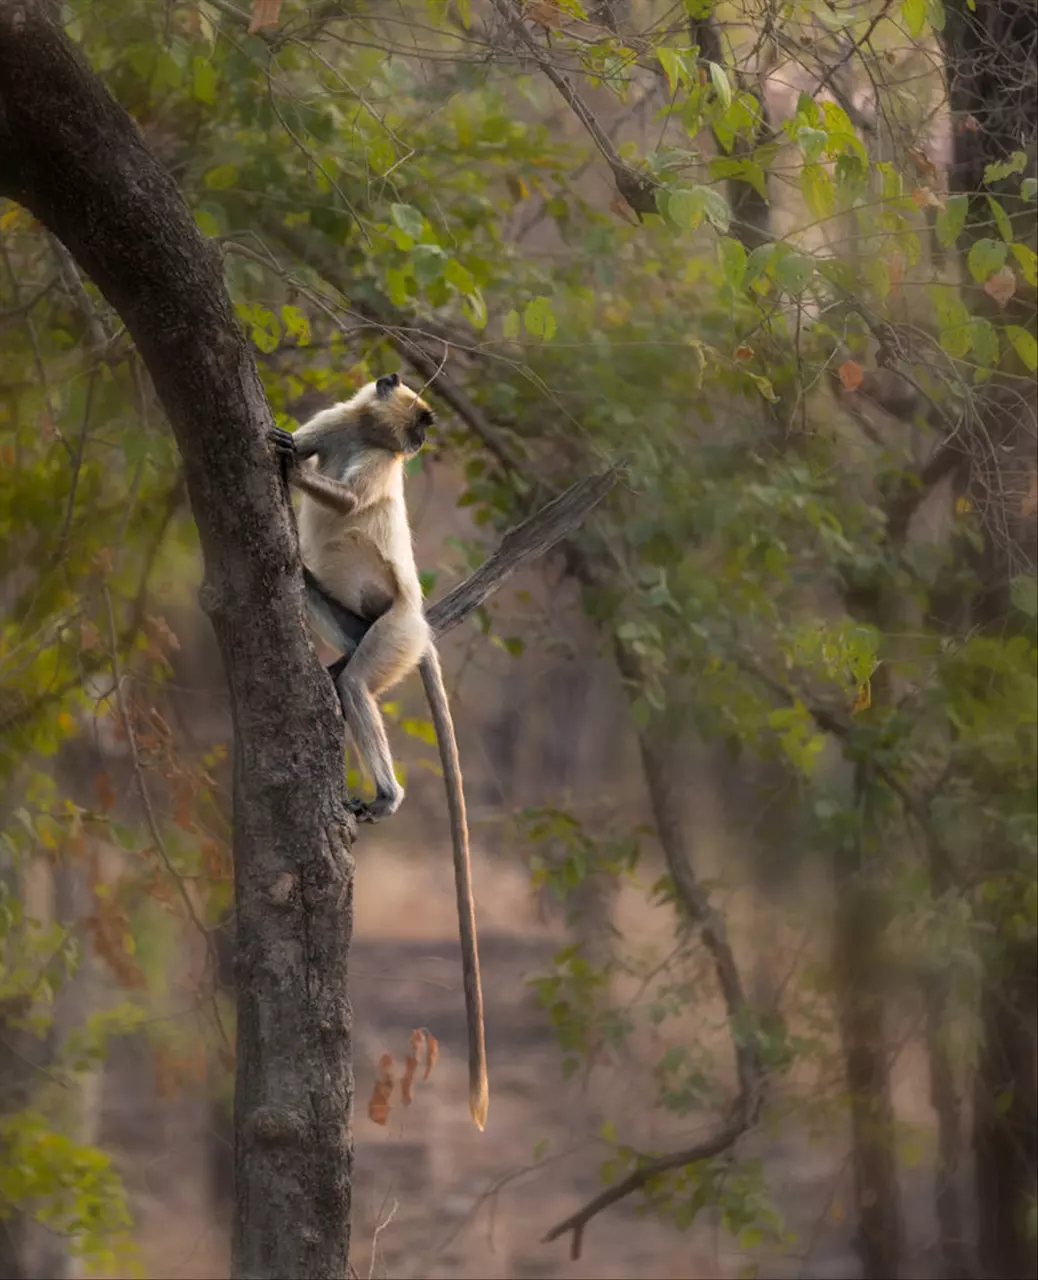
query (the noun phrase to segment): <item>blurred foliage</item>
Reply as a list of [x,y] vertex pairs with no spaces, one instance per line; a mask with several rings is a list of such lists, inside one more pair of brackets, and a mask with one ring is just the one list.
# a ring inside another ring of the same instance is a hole
[[[69,30],[179,183],[200,227],[224,252],[227,281],[280,424],[395,367],[445,368],[472,406],[447,422],[435,447],[461,462],[475,524],[500,528],[602,457],[628,456],[629,484],[579,537],[584,604],[607,653],[626,653],[632,722],[642,734],[696,733],[780,766],[806,826],[805,850],[829,856],[869,843],[903,934],[930,965],[952,969],[967,1009],[976,968],[1008,937],[1033,944],[1038,926],[1035,805],[1038,594],[1033,563],[1018,559],[1002,629],[978,631],[961,608],[983,585],[983,550],[1038,508],[1031,475],[1007,512],[981,453],[939,539],[906,536],[928,452],[944,434],[980,450],[970,431],[996,385],[1025,400],[1035,372],[1035,159],[1021,150],[989,170],[979,199],[948,193],[927,130],[942,94],[933,38],[944,22],[941,0],[878,6],[789,5],[779,47],[794,85],[784,116],[762,112],[759,13],[699,0],[637,32],[593,23],[577,0],[541,5],[526,30],[612,122],[618,159],[655,185],[656,212],[637,216],[593,177],[604,165],[536,65],[513,54],[499,8],[409,0],[400,7],[283,4],[279,26],[249,35],[243,5],[100,0],[70,15]],[[231,905],[229,835],[219,792],[220,755],[202,756],[164,711],[175,638],[150,602],[177,600],[194,576],[195,536],[178,498],[176,456],[140,361],[117,318],[24,209],[0,204],[0,729],[0,848],[8,884],[0,901],[0,991],[34,1035],[47,1036],[53,990],[76,965],[74,938],[22,915],[16,884],[33,860],[79,867],[92,887],[91,944],[128,996],[161,988],[175,917],[208,929]],[[568,946],[534,985],[558,1032],[566,1073],[589,1067],[643,1026],[675,1028],[711,987],[699,944],[685,937],[669,955],[632,955],[620,944],[604,967]],[[0,1212],[26,1211],[69,1235],[87,1260],[109,1266],[107,1237],[128,1223],[119,1183],[101,1154],[63,1140],[44,1115],[45,1091],[0,1120],[5,1153]],[[710,1205],[744,1246],[786,1239],[757,1163],[721,1156],[666,1175],[645,1188],[652,1206],[683,1227]],[[648,833],[607,831],[558,806],[520,816],[535,883],[567,900],[589,875],[635,875]],[[155,824],[128,815],[101,771],[91,805],[75,804],[53,780],[54,755],[78,735],[98,735],[130,752],[161,799]],[[768,1071],[827,1061],[832,1022],[826,980],[805,970],[789,988],[783,1018],[757,1016],[746,1029]],[[679,1117],[723,1102],[720,1064],[704,1043],[670,1045],[654,1069],[651,1103]],[[147,1032],[172,1080],[230,1066],[211,999],[201,991],[196,1029]],[[916,397],[906,431],[875,426],[859,388],[894,362]],[[613,1181],[641,1158],[609,1125],[603,1179]],[[770,198],[773,225],[754,243],[738,194]],[[618,970],[638,978],[640,999],[621,1008],[609,996]],[[727,32],[723,61],[695,40],[708,18]],[[865,765],[865,796],[851,796],[832,764]],[[403,731],[428,744],[429,726],[393,708]],[[487,609],[473,623],[518,654]],[[120,849],[119,873],[102,872],[97,844]],[[845,87],[869,79],[874,100],[866,112]],[[665,876],[650,892],[674,903],[676,886]],[[103,1046],[95,1019],[81,1035]]]

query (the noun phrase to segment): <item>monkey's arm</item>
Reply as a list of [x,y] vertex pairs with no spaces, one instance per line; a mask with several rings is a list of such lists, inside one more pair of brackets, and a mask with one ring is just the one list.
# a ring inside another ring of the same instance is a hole
[[291,476],[291,483],[322,505],[340,514],[348,515],[355,511],[360,503],[359,495],[349,486],[317,472],[295,469]]
[[342,405],[336,405],[319,412],[312,418],[298,428],[292,435],[293,445],[297,458],[304,459],[322,452],[322,442],[325,436],[340,429],[342,425]]

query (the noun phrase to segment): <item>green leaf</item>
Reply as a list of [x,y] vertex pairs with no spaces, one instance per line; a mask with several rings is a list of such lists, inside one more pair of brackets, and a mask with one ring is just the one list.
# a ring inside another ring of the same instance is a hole
[[462,308],[466,317],[475,329],[480,330],[484,329],[487,323],[488,315],[487,307],[481,290],[476,286],[473,292],[462,298]]
[[805,126],[798,129],[796,135],[796,140],[803,153],[805,161],[809,165],[817,162],[825,151],[829,141],[828,134],[823,130]]
[[751,374],[749,375],[762,396],[771,403],[778,403],[778,397],[770,380],[762,375]]
[[1008,325],[1005,330],[1007,337],[1020,358],[1031,372],[1038,370],[1038,345],[1034,336],[1022,327],[1014,325]]
[[1001,205],[995,198],[989,195],[987,198],[998,230],[1004,241],[1011,243],[1014,238],[1010,219]]
[[211,63],[202,57],[193,59],[194,71],[193,95],[196,100],[206,105],[214,105],[217,100],[217,79],[215,71]]
[[1023,172],[1027,166],[1027,154],[1022,151],[1015,151],[1007,160],[988,164],[985,168],[983,178],[984,183],[988,185],[999,182],[1017,173]]
[[537,297],[527,304],[523,314],[523,320],[526,330],[533,336],[549,342],[556,331],[556,323],[552,308],[551,298],[546,297]]
[[388,268],[385,274],[385,281],[388,294],[393,305],[397,307],[402,307],[407,303],[409,296],[407,285],[408,276],[405,272],[397,268]]
[[709,163],[709,170],[711,178],[742,181],[753,187],[763,200],[767,200],[769,195],[765,170],[759,163],[749,158],[721,156],[713,158]]
[[902,0],[901,11],[903,21],[910,37],[915,39],[922,35],[926,25],[928,7],[926,0]]
[[203,180],[205,187],[212,189],[227,189],[234,186],[238,177],[238,167],[233,164],[225,164],[215,167],[206,173]]
[[444,277],[447,282],[463,295],[471,294],[476,289],[476,283],[470,271],[462,264],[454,259],[450,259],[445,266]]
[[678,227],[694,231],[703,219],[703,201],[697,193],[701,189],[681,189],[666,193],[665,198],[666,214]]
[[831,216],[835,209],[835,194],[831,177],[821,165],[813,164],[805,164],[802,170],[800,182],[801,191],[808,209],[816,219],[823,219]]
[[509,340],[514,340],[518,338],[520,332],[521,322],[519,314],[517,310],[513,309],[508,312],[503,321],[502,326],[502,332],[504,337]]
[[969,340],[977,362],[985,368],[990,368],[998,362],[1000,346],[997,331],[991,323],[984,318],[972,317],[969,323]]
[[701,198],[706,216],[716,230],[723,234],[728,232],[730,224],[730,212],[727,202],[721,192],[712,187],[699,187],[695,190],[701,194]]
[[683,52],[668,47],[658,47],[655,51],[666,76],[670,93],[674,95],[680,87],[690,85],[689,69]]
[[211,212],[203,209],[195,210],[194,217],[197,225],[202,233],[209,237],[219,236],[220,232],[220,227],[218,221]]
[[726,110],[732,104],[732,90],[727,76],[723,68],[715,62],[710,61],[708,64],[711,83],[718,98]]
[[792,295],[799,295],[813,278],[815,269],[812,261],[794,250],[782,256],[778,263],[775,272],[778,282],[785,291]]
[[1010,593],[1014,607],[1031,619],[1038,618],[1038,578],[1030,574],[1020,574],[1011,582]]
[[300,347],[308,345],[310,341],[310,330],[308,318],[300,309],[294,306],[286,305],[281,308],[281,321],[287,335],[295,340]]
[[1026,282],[1033,287],[1038,285],[1038,256],[1028,245],[1017,242],[1010,245],[1010,251],[1016,259]]
[[971,246],[967,260],[967,264],[974,281],[984,282],[1005,263],[1007,252],[1007,245],[1003,242],[985,238],[977,241]]
[[747,261],[745,275],[745,284],[749,284],[767,271],[771,259],[775,251],[775,246],[769,243],[757,247],[751,252]]
[[719,255],[725,280],[733,290],[740,290],[745,276],[747,264],[747,256],[744,246],[738,241],[724,235],[718,242]]
[[412,206],[404,204],[393,203],[390,208],[390,213],[393,223],[402,231],[416,241],[420,239],[423,230],[424,222],[422,214]]
[[1023,200],[1029,202],[1035,200],[1038,195],[1038,179],[1032,178],[1027,178],[1022,181],[1020,193]]
[[426,287],[438,280],[444,275],[448,260],[444,250],[437,245],[425,244],[417,244],[412,251],[412,260],[414,268],[415,278],[422,287]]
[[962,194],[949,197],[943,210],[939,212],[935,221],[935,230],[939,243],[946,248],[950,248],[956,241],[964,228],[968,209],[968,197]]

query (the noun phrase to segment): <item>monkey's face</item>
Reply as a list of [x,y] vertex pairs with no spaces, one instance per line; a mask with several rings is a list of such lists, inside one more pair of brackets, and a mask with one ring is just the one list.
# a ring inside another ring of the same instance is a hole
[[379,443],[390,451],[408,458],[418,453],[425,443],[427,433],[434,420],[433,412],[423,400],[401,382],[396,373],[378,379],[375,385],[375,414],[384,437]]

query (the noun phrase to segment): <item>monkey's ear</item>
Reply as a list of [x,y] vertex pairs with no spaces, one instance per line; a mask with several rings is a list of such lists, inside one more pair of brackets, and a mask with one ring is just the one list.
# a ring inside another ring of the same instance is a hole
[[376,394],[378,398],[385,398],[390,395],[393,390],[399,386],[400,382],[399,376],[396,372],[392,374],[383,376],[377,379],[376,384]]

